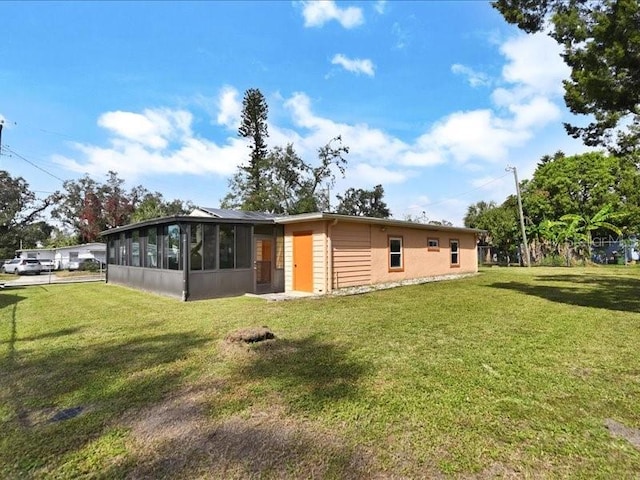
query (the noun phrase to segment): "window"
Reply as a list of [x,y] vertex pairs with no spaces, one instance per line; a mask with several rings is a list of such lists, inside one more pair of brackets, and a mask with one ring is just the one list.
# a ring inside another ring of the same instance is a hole
[[128,265],[127,258],[126,238],[125,233],[121,233],[119,237],[119,247],[118,264],[121,265]]
[[157,231],[156,227],[150,227],[147,231],[147,239],[146,244],[145,267],[153,268],[157,268],[158,264],[158,240]]
[[252,250],[251,237],[251,227],[242,225],[220,225],[219,230],[219,268],[224,269],[242,269],[251,267]]
[[439,251],[439,238],[428,238],[428,251]]
[[279,235],[276,237],[275,254],[275,269],[284,269],[284,236]]
[[170,225],[165,228],[163,260],[163,264],[167,269],[174,270],[182,270],[182,258],[180,248],[180,227],[177,225]]
[[389,270],[399,271],[403,270],[403,237],[389,237]]
[[204,237],[203,242],[204,268],[206,270],[212,270],[217,268],[216,233],[216,226],[211,224],[203,224],[203,233]]
[[113,236],[109,238],[108,243],[108,263],[111,264],[115,264],[117,263],[116,258],[116,241],[114,237]]
[[239,269],[251,267],[252,250],[251,239],[251,227],[248,226],[239,225],[235,227],[236,231],[236,263],[235,268]]
[[451,267],[456,267],[460,265],[459,260],[459,241],[457,240],[450,240]]
[[191,233],[190,248],[190,267],[192,271],[203,270],[203,224],[192,224],[190,229]]
[[235,234],[233,226],[225,225],[221,225],[219,228],[219,263],[221,269],[230,269],[234,268],[235,262],[235,253],[234,249],[235,245]]
[[133,230],[131,237],[131,265],[137,267],[141,266],[140,259],[140,238],[138,230]]

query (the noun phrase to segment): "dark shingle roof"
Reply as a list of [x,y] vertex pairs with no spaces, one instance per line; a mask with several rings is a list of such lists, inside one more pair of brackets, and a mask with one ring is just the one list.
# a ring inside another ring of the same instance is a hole
[[203,207],[199,207],[199,209],[221,219],[238,220],[270,220],[276,217],[277,215],[261,212],[234,210],[215,208]]

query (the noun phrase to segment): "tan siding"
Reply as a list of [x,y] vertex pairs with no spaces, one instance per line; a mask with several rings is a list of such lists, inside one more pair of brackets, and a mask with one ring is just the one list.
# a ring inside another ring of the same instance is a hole
[[371,229],[369,225],[339,223],[331,229],[333,253],[333,269],[332,288],[340,288],[363,285],[369,285],[371,281],[371,268],[372,264],[371,251]]

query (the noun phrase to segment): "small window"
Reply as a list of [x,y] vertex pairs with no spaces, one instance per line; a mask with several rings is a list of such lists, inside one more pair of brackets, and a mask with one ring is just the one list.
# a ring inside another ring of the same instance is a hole
[[403,271],[403,241],[402,237],[389,237],[389,270],[398,271]]
[[459,258],[459,241],[457,240],[450,240],[451,267],[457,267],[460,265]]
[[437,238],[428,238],[428,251],[439,251],[439,239]]

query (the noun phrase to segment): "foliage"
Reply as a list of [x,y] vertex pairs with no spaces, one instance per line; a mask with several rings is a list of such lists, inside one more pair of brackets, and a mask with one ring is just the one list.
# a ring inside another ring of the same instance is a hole
[[339,214],[371,217],[378,218],[387,218],[391,215],[387,204],[383,201],[384,191],[383,187],[379,184],[371,190],[348,188],[343,195],[336,195],[340,202],[335,212]]
[[[583,128],[565,123],[566,131],[576,138],[582,138],[586,145],[604,145],[619,153],[628,153],[637,149],[640,138],[640,27],[640,3],[636,0],[579,1],[569,0],[497,0],[492,3],[509,23],[517,24],[523,30],[530,33],[550,29],[550,34],[563,48],[562,58],[571,69],[571,78],[565,82],[565,103],[574,114],[588,115],[594,120]],[[621,130],[616,140],[611,137],[617,129]]]
[[517,246],[520,242],[517,207],[515,197],[510,196],[502,205],[498,206],[493,202],[486,202],[482,201],[468,207],[467,212],[464,218],[465,227],[485,230],[489,233],[483,238],[483,243],[490,244],[498,248],[500,252],[509,255],[514,253]]
[[139,202],[136,206],[131,216],[131,222],[139,222],[156,218],[161,217],[179,215],[185,215],[191,212],[196,207],[189,201],[185,202],[177,199],[170,201],[166,201],[161,193],[157,192],[153,193],[145,192],[140,198]]
[[29,189],[28,183],[21,177],[14,178],[6,170],[0,170],[0,224],[0,259],[13,258],[16,250],[20,248],[22,240],[22,248],[35,248],[37,243],[45,243],[52,232],[52,226],[43,221],[38,221],[43,213],[55,200],[50,196],[42,200],[36,199],[35,193]]
[[567,223],[566,237],[585,242],[589,260],[591,257],[592,232],[599,231],[608,230],[618,235],[622,234],[622,230],[610,222],[621,215],[612,211],[611,205],[605,205],[597,212],[593,216],[574,214],[568,214],[563,216],[560,220]]
[[140,221],[160,216],[186,213],[192,204],[176,200],[167,203],[159,192],[151,193],[139,185],[127,191],[124,187],[124,180],[118,177],[116,172],[108,171],[106,183],[99,183],[87,175],[77,180],[68,180],[63,183],[64,192],[56,192],[55,196],[57,201],[52,211],[52,216],[60,221],[81,242],[92,242],[97,240],[101,231],[120,226],[136,221]]
[[264,170],[268,167],[266,139],[269,135],[267,126],[268,106],[264,97],[259,89],[248,89],[245,93],[243,100],[243,106],[240,126],[238,130],[238,135],[243,138],[250,139],[249,147],[251,152],[249,161],[247,165],[240,166],[239,170],[233,178],[231,185],[242,186],[237,193],[241,194],[241,199],[240,207],[245,210],[254,211],[264,211],[264,191],[266,186],[263,182],[264,176]]
[[[489,478],[493,477],[602,479],[638,477],[640,454],[628,439],[613,437],[607,427],[608,418],[627,426],[630,432],[638,428],[638,354],[640,311],[638,266],[564,269],[489,269],[472,278],[404,287],[348,297],[272,302],[245,297],[185,303],[117,286],[94,283],[16,289],[0,294],[0,478],[387,478],[400,472],[403,478]],[[276,340],[235,349],[224,342],[224,335],[267,318]],[[61,410],[80,406],[85,409],[75,418],[59,422],[48,421]]]
[[221,203],[222,208],[232,208],[249,209],[252,205],[260,211],[282,214],[294,214],[328,210],[329,200],[326,193],[322,188],[323,184],[332,187],[335,183],[335,168],[343,175],[347,161],[343,156],[349,152],[348,147],[342,145],[342,140],[339,135],[318,150],[318,164],[314,165],[306,162],[298,156],[290,143],[286,148],[276,147],[269,152],[265,165],[261,170],[261,189],[258,193],[259,204],[249,203],[246,194],[249,188],[242,170],[237,172],[230,182],[230,191]]
[[619,213],[614,219],[618,226],[626,225],[633,232],[640,228],[640,191],[640,171],[626,159],[598,152],[593,152],[567,157],[558,152],[553,158],[543,157],[536,170],[531,181],[522,184],[524,214],[529,224],[540,225],[545,219],[556,221],[566,214],[574,214],[583,217],[592,217],[605,205],[610,205],[612,209]]

